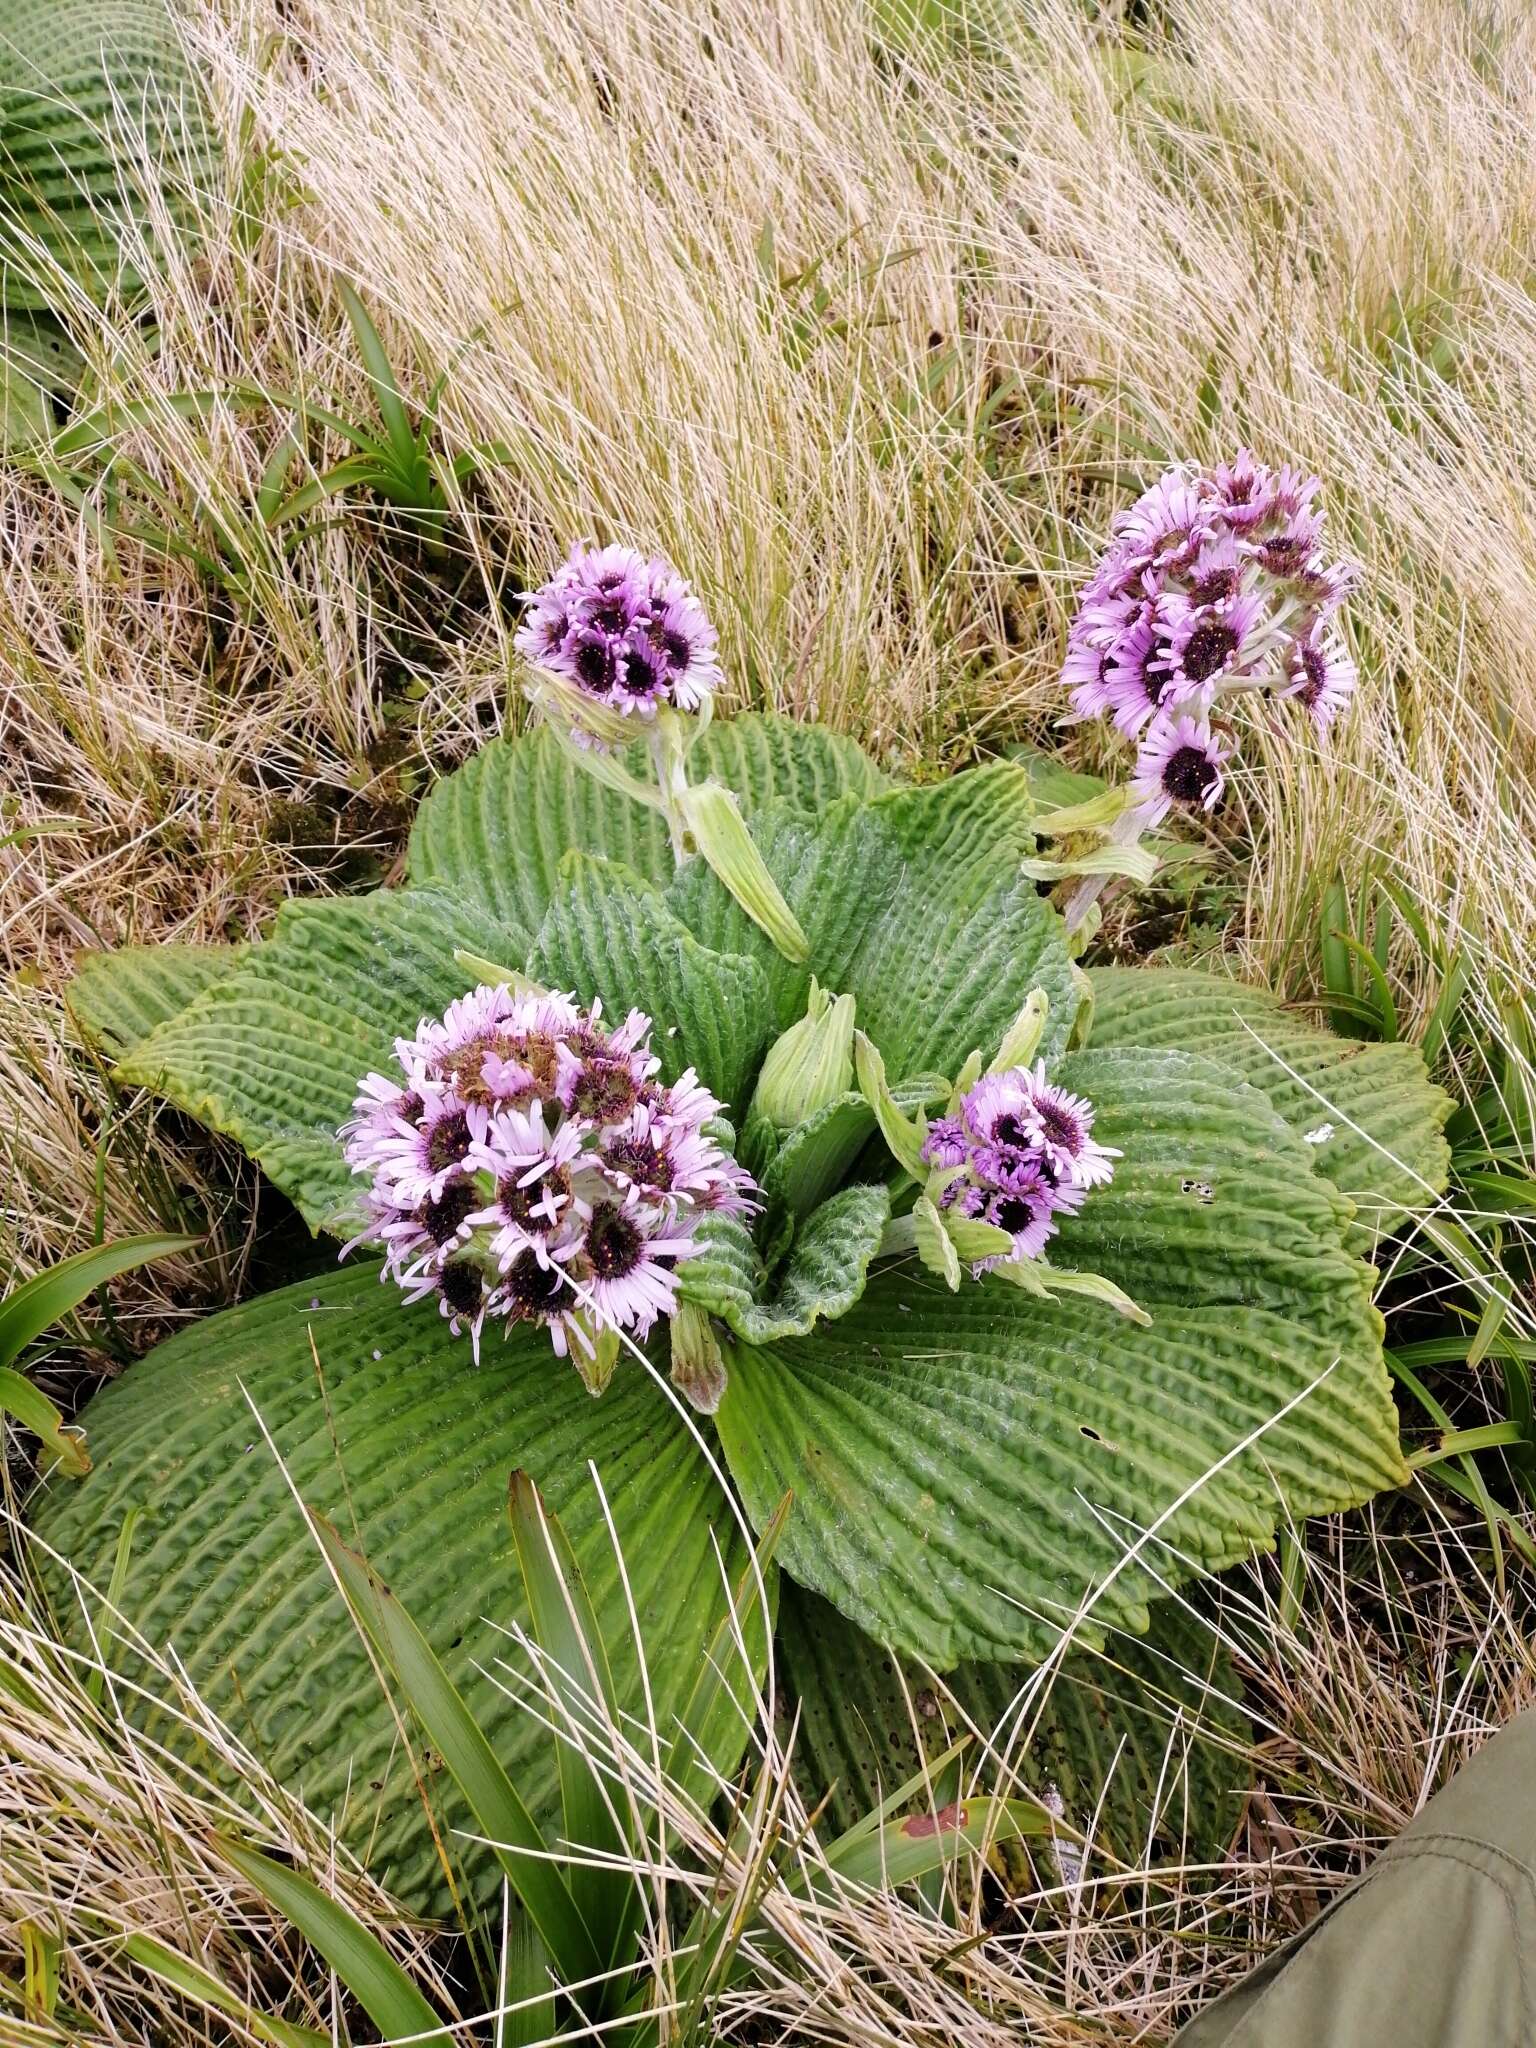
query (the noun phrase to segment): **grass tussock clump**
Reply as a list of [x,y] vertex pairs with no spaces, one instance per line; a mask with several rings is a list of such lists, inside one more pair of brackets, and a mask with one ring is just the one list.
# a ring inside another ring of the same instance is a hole
[[[70,1021],[61,989],[79,952],[128,943],[248,939],[283,900],[391,878],[422,789],[508,720],[517,602],[582,534],[666,551],[719,624],[726,700],[826,719],[915,777],[1047,736],[1079,768],[1126,767],[1111,738],[1054,734],[1066,622],[1113,514],[1169,463],[1255,451],[1320,473],[1336,540],[1363,565],[1349,626],[1361,689],[1326,753],[1264,726],[1201,845],[1143,912],[1109,907],[1108,939],[1129,954],[1166,941],[1301,998],[1338,993],[1339,925],[1362,941],[1349,984],[1430,1052],[1509,1173],[1529,1176],[1536,965],[1536,168],[1536,27],[1522,6],[1182,0],[1158,9],[896,0],[678,0],[671,6],[213,0],[179,14],[221,141],[213,171],[131,147],[145,110],[121,104],[118,167],[129,234],[120,288],[88,295],[38,242],[20,250],[83,360],[81,404],[96,424],[61,455],[14,448],[0,478],[0,1269],[18,1277],[103,1236],[187,1228],[204,1246],[114,1287],[88,1333],[38,1363],[61,1401],[186,1316],[240,1295],[288,1222],[259,1207],[253,1172],[107,1073]],[[1059,1850],[1010,1880],[969,1870],[935,1910],[882,1895],[793,1919],[791,1944],[718,2019],[725,2039],[1163,2041],[1197,2003],[1313,1914],[1488,1731],[1535,1696],[1521,1568],[1536,1557],[1528,1516],[1462,1461],[1463,1526],[1420,1484],[1374,1524],[1334,1524],[1225,1588],[1206,1622],[1234,1658],[1256,1737],[1231,1774],[1255,1787],[1226,1860],[1108,1868]],[[227,1795],[146,1742],[100,1670],[61,1651],[35,1586],[13,1560],[0,1599],[0,2008],[25,2013],[26,2040],[196,2041],[214,2026],[194,1965],[258,2010],[328,2031],[334,1989],[219,1855]],[[1506,1412],[1533,1311],[1477,1235],[1494,1203],[1506,1251],[1529,1233],[1485,1171],[1464,1178],[1438,1220],[1440,1266],[1402,1259],[1385,1297],[1406,1318],[1452,1307],[1487,1333],[1440,1424],[1474,1426]],[[300,1869],[346,1895],[451,2006],[458,1978],[194,1699],[185,1704]],[[412,495],[347,462],[390,425],[393,379],[424,465]],[[767,1814],[793,1801],[778,1730],[756,1758]],[[371,355],[342,285],[354,286],[388,364]],[[1028,1755],[1027,1703],[1004,1761]]]

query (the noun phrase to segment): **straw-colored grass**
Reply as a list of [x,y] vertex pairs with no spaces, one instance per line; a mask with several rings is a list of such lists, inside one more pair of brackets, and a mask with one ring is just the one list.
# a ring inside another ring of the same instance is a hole
[[[185,14],[227,147],[183,239],[132,163],[155,249],[149,308],[71,306],[102,395],[152,404],[116,442],[133,464],[117,538],[26,467],[0,472],[0,1160],[0,1271],[24,1272],[96,1236],[189,1220],[211,1232],[207,1254],[122,1283],[127,1346],[241,1288],[258,1215],[250,1175],[168,1114],[119,1098],[70,1031],[61,992],[75,951],[132,939],[241,937],[287,896],[389,872],[418,790],[508,716],[512,595],[584,532],[663,548],[686,569],[720,624],[732,699],[828,718],[915,774],[1051,732],[1072,590],[1118,505],[1169,461],[1254,448],[1321,473],[1336,539],[1365,569],[1349,618],[1363,686],[1331,752],[1258,728],[1212,844],[1236,891],[1220,940],[1241,969],[1299,995],[1312,988],[1321,886],[1387,875],[1469,967],[1469,1006],[1528,1083],[1520,1021],[1536,976],[1536,157],[1536,24],[1517,0],[1258,0],[1115,10],[1060,0],[574,0],[557,8],[518,0],[207,0]],[[1533,1692],[1518,1594],[1477,1577],[1475,1545],[1420,1519],[1411,1537],[1323,1533],[1297,1622],[1256,1576],[1231,1594],[1261,1602],[1247,1658],[1268,1791],[1210,1896],[1152,1883],[1021,1912],[968,1966],[994,2004],[967,2039],[1162,2039],[1202,1987],[1289,1926],[1405,1815],[1473,1739]],[[0,1654],[46,1676],[43,1704],[0,1724],[0,1974],[24,1922],[82,1894],[234,1968],[231,1882],[202,1833],[209,1796],[142,1751],[54,1654],[20,1586],[5,1589]],[[442,558],[359,493],[287,549],[252,510],[294,396],[366,418],[371,396],[331,281],[355,280],[418,400],[442,373],[445,450],[506,447],[460,495]],[[765,2038],[916,2042],[955,2024],[931,1924],[885,1903],[806,1936],[809,1966],[765,1994]],[[68,1954],[69,1997],[114,2040],[203,2039],[96,1949]],[[293,2016],[322,2012],[295,1950],[261,1922],[266,1990]],[[1405,1031],[1434,1003],[1438,971],[1401,935],[1390,966]],[[819,1992],[854,1958],[876,1987],[865,2033]],[[289,1818],[295,1851],[323,1864],[324,1832]],[[1415,1579],[1386,1568],[1410,1542],[1425,1552]],[[1074,759],[1102,766],[1102,741],[1075,733]],[[222,392],[193,420],[167,399]]]

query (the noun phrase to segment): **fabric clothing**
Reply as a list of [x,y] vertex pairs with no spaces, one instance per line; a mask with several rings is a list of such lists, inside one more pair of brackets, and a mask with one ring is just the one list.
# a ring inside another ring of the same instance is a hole
[[1200,2014],[1178,2035],[1175,2048],[1402,2048],[1536,2048],[1536,1709],[1502,1729],[1431,1801],[1364,1876],[1338,1896],[1310,1927]]

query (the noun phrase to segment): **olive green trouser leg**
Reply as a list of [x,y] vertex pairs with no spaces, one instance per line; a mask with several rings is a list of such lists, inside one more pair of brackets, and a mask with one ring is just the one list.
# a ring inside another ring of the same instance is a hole
[[1536,1709],[1510,1723],[1434,1798],[1364,1876],[1336,1899],[1311,1927],[1201,2014],[1178,2035],[1174,2048],[1445,2048],[1536,2048]]

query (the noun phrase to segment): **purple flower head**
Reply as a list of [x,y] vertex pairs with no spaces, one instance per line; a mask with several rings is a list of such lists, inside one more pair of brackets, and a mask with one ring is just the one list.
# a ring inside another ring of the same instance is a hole
[[434,1298],[454,1332],[467,1331],[477,1352],[487,1323],[531,1322],[547,1330],[557,1355],[591,1354],[597,1332],[618,1328],[640,1338],[676,1306],[676,1266],[695,1252],[698,1220],[713,1209],[735,1214],[749,1207],[753,1183],[707,1128],[721,1107],[690,1071],[667,1087],[649,1045],[650,1019],[636,1010],[610,1030],[597,1003],[585,1010],[563,995],[516,996],[502,986],[476,988],[397,1045],[398,1076],[368,1075],[341,1135],[348,1164],[367,1181],[359,1242],[382,1249],[385,1276],[412,1301]]
[[518,651],[536,668],[571,689],[570,712],[579,729],[581,699],[644,725],[665,705],[684,712],[698,710],[722,681],[716,633],[690,587],[669,562],[625,546],[594,547],[580,542],[546,585],[527,594],[531,605],[513,641]]
[[1346,706],[1356,688],[1357,670],[1338,636],[1317,625],[1305,639],[1297,639],[1287,652],[1286,680],[1280,694],[1295,699],[1307,712],[1319,733],[1326,736],[1339,712]]
[[1140,745],[1131,790],[1147,824],[1158,824],[1176,804],[1211,810],[1219,800],[1224,787],[1224,771],[1233,751],[1231,742],[1214,733],[1206,720],[1185,713],[1155,721]]
[[1165,616],[1165,631],[1159,651],[1152,657],[1150,668],[1164,679],[1158,709],[1197,704],[1206,709],[1225,686],[1249,674],[1263,650],[1261,631],[1266,609],[1262,595],[1252,592],[1207,605],[1177,604]]
[[[1137,773],[1152,773],[1163,764],[1167,735],[1181,713],[1208,719],[1223,697],[1262,690],[1300,703],[1323,738],[1353,688],[1356,674],[1338,637],[1323,630],[1359,577],[1355,565],[1327,557],[1318,478],[1288,465],[1274,470],[1245,450],[1203,472],[1186,465],[1171,469],[1115,520],[1109,543],[1086,586],[1069,634],[1061,681],[1071,706],[1064,723],[1102,717],[1144,743]],[[1204,758],[1219,771],[1196,801],[1213,801],[1226,751],[1206,745]]]
[[982,1077],[961,1099],[954,1114],[929,1124],[923,1157],[944,1176],[939,1205],[1008,1231],[1014,1241],[1013,1258],[1038,1258],[1056,1229],[1058,1216],[1078,1212],[1091,1189],[1109,1182],[1118,1152],[1091,1138],[1095,1110],[1090,1102],[1050,1083],[1042,1061],[1032,1069],[1021,1067]]

